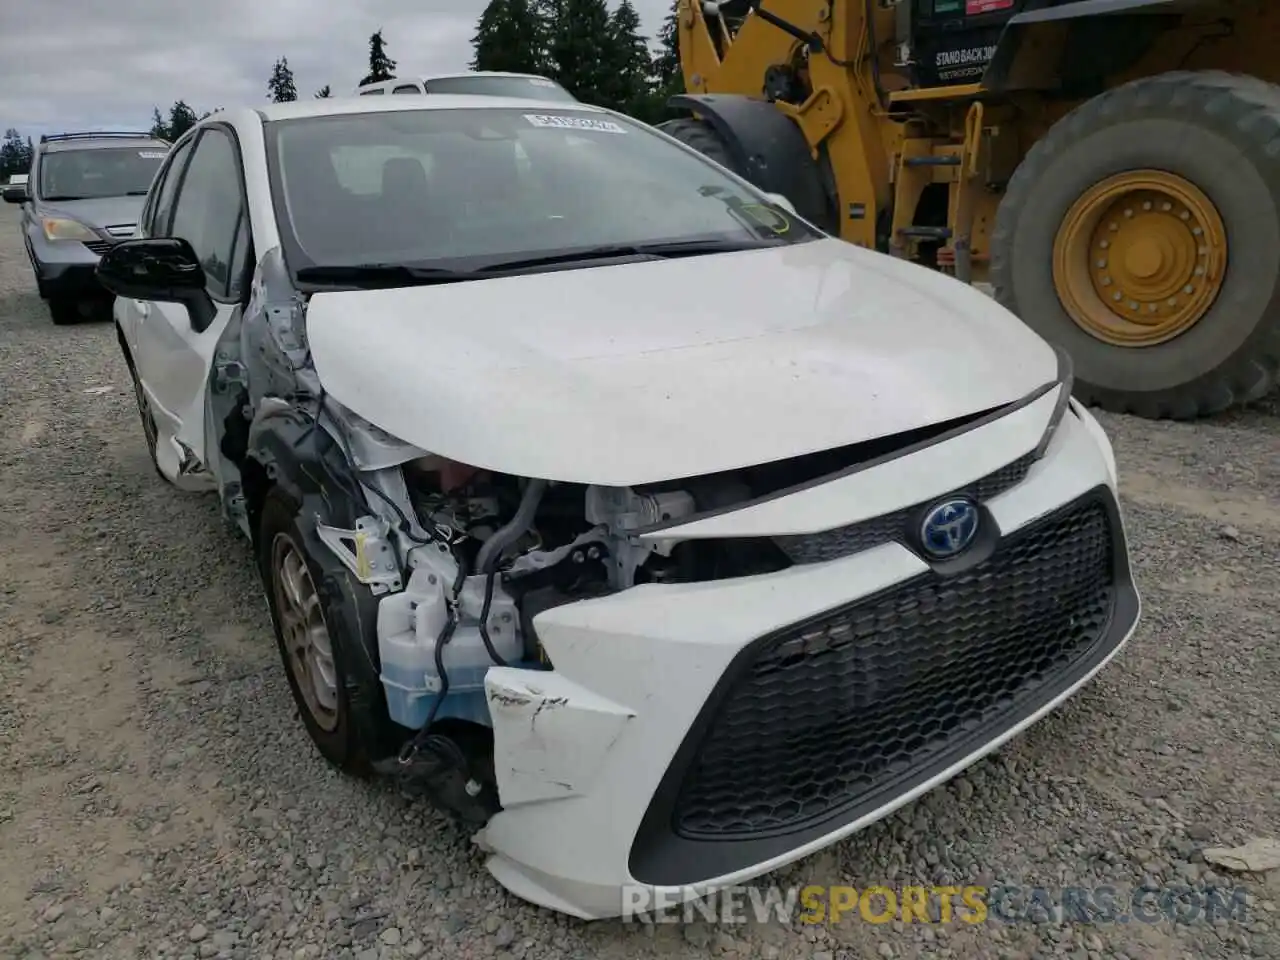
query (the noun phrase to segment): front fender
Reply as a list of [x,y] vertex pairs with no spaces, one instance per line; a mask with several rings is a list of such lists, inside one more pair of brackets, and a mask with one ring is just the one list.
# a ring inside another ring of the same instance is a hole
[[302,507],[302,514],[333,526],[353,528],[356,518],[369,511],[356,474],[336,440],[307,412],[282,400],[272,398],[264,401],[249,430],[244,481],[244,490],[250,530],[256,542],[261,504],[271,486],[278,486]]
[[379,668],[376,632],[369,626],[376,622],[378,599],[354,579],[317,533],[318,524],[352,529],[357,518],[369,512],[357,479],[337,441],[308,412],[272,397],[263,403],[251,426],[242,474],[247,518],[256,554],[262,556],[259,531],[262,504],[268,492],[276,486],[299,505],[296,521],[307,552],[323,571],[318,586],[329,599],[329,615],[342,618],[345,637],[358,639],[363,673],[376,678]]
[[683,94],[671,98],[667,103],[670,108],[691,111],[712,127],[725,144],[742,176],[761,190],[786,196],[793,204],[799,216],[829,232],[838,233],[838,226],[820,169],[799,126],[767,100],[743,95],[719,94]]
[[1091,81],[1098,83],[1107,76],[1121,71],[1139,60],[1154,39],[1189,10],[1217,2],[1221,0],[1081,0],[1077,2],[1017,13],[1007,22],[981,80],[983,89],[1000,92],[1067,87]]

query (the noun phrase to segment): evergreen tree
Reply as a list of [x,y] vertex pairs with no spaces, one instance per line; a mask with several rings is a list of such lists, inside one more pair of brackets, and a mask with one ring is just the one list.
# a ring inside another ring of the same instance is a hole
[[24,141],[17,129],[10,128],[5,131],[3,139],[0,143],[0,176],[9,177],[15,174],[26,173],[30,165],[30,155],[28,151],[28,141]]
[[171,106],[167,128],[169,135],[166,139],[174,142],[198,122],[198,118],[194,111],[185,101],[179,100]]
[[658,32],[659,52],[654,61],[655,73],[658,84],[669,87],[678,82],[683,87],[680,58],[678,47],[678,7],[680,0],[673,0],[671,9]]
[[605,0],[553,0],[555,17],[552,22],[549,49],[554,78],[579,99],[589,104],[609,105],[611,90],[616,87],[615,77],[618,70],[610,30],[610,16]]
[[181,100],[175,102],[170,108],[167,119],[158,108],[153,108],[152,124],[149,132],[151,136],[174,142],[198,122],[221,110],[221,106],[198,115],[186,102]]
[[678,36],[678,8],[680,0],[673,0],[671,9],[658,32],[658,51],[653,60],[653,75],[649,93],[636,115],[647,122],[654,124],[680,116],[682,112],[669,110],[666,105],[671,97],[685,92],[684,79],[679,55]]
[[559,81],[559,68],[553,56],[552,46],[560,24],[565,16],[564,7],[567,0],[529,0],[532,14],[539,26],[540,32],[538,58],[540,74]]
[[149,132],[151,136],[159,139],[170,140],[169,128],[167,122],[157,107],[153,109],[153,121]]
[[370,36],[369,45],[369,74],[361,81],[361,85],[389,80],[394,77],[397,64],[387,56],[385,42],[380,29]]
[[331,98],[332,96],[330,85],[326,84],[315,94],[315,98],[320,99]]
[[546,25],[538,10],[530,0],[490,0],[481,15],[472,41],[474,53],[471,69],[542,74],[545,68]]
[[622,0],[609,21],[609,37],[608,60],[613,66],[612,80],[605,105],[644,120],[650,92],[650,81],[653,65],[648,46],[640,34],[640,18],[629,0]]
[[268,94],[272,102],[278,103],[295,101],[298,99],[295,83],[292,72],[288,65],[286,57],[281,57],[274,64],[271,75],[267,83]]

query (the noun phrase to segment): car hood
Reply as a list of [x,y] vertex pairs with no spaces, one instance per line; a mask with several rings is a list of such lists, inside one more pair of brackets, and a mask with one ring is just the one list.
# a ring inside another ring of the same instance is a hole
[[98,229],[129,227],[131,233],[139,218],[146,197],[124,196],[49,202],[40,202],[40,213],[46,216],[63,216]]
[[1014,402],[1057,377],[1054,350],[993,300],[947,276],[830,238],[785,247],[418,287],[316,293],[309,302],[307,332],[313,361],[326,393],[369,422],[424,450],[489,470],[560,481],[622,486],[695,476],[788,458],[920,428]]

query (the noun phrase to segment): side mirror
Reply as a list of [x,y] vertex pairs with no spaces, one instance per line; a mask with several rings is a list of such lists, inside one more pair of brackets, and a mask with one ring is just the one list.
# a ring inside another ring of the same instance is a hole
[[206,289],[208,279],[196,253],[188,241],[180,238],[139,238],[121,241],[110,248],[100,259],[96,269],[97,278],[102,286],[117,297],[146,301],[179,303],[187,308],[192,327],[198,332],[207,328],[214,318],[216,307]]
[[27,186],[23,185],[5,187],[3,191],[3,200],[8,203],[19,204],[26,202],[28,198]]
[[780,207],[793,215],[799,216],[793,204],[785,195],[769,192],[765,194],[775,205]]

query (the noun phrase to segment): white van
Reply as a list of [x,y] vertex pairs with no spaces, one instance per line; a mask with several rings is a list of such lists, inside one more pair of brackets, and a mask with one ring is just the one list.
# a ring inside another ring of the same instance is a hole
[[536,100],[576,102],[576,98],[558,83],[545,77],[529,74],[483,71],[425,77],[403,77],[362,85],[355,90],[355,95],[416,94],[439,93],[502,96]]

